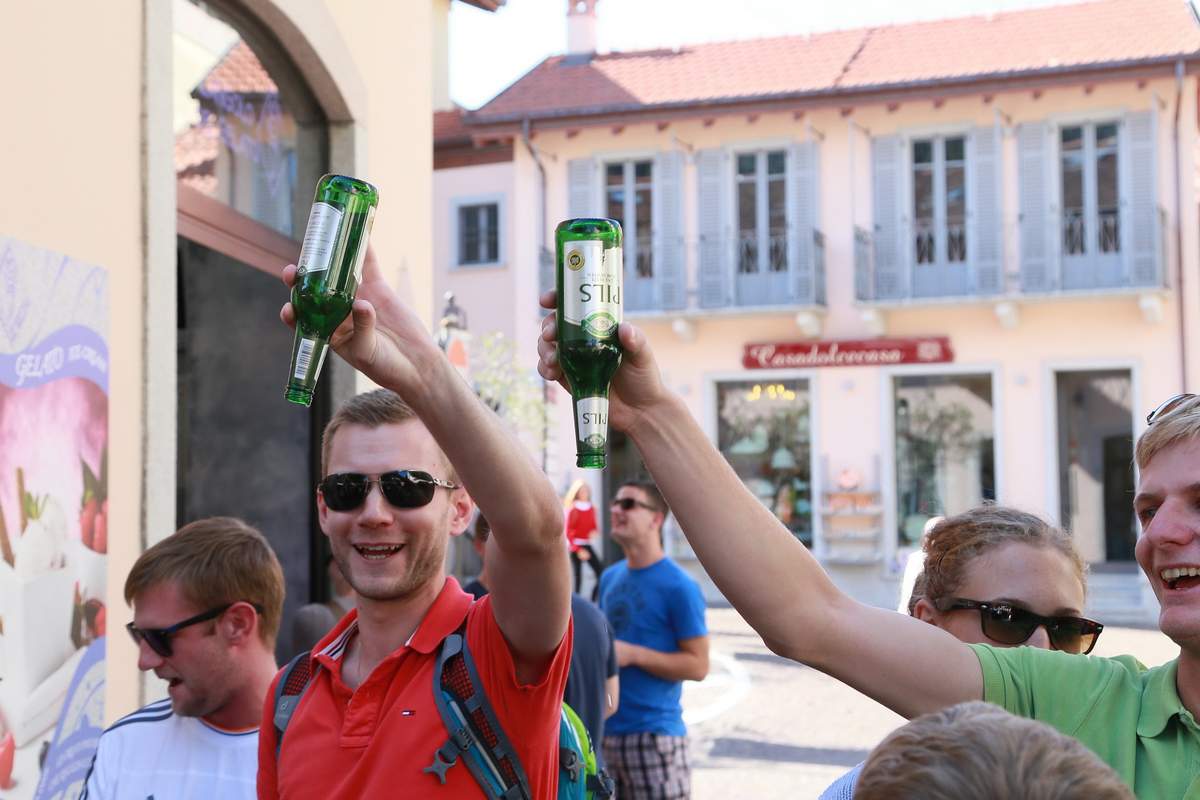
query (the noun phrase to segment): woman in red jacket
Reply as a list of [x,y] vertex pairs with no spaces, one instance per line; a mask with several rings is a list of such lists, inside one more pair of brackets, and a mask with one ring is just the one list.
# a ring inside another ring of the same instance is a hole
[[590,500],[590,488],[581,480],[576,480],[571,486],[564,500],[566,511],[566,534],[569,545],[574,578],[574,591],[578,593],[581,584],[583,563],[587,563],[593,571],[597,589],[603,566],[600,559],[592,547],[592,538],[597,532],[598,527],[595,509]]

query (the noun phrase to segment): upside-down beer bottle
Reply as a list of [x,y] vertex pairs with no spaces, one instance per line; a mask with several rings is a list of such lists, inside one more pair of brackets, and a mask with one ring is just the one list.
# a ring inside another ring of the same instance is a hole
[[303,242],[291,298],[296,317],[296,331],[285,397],[289,401],[307,406],[311,404],[313,393],[328,349],[329,337],[349,313],[360,281],[369,235],[378,201],[378,190],[371,184],[355,178],[333,174],[323,176],[318,183]]
[[557,342],[560,363],[571,387],[577,442],[577,467],[604,468],[608,435],[608,391],[610,382],[620,364],[622,352],[618,337],[618,327],[622,319],[622,231],[619,223],[612,219],[578,218],[564,221],[556,227]]

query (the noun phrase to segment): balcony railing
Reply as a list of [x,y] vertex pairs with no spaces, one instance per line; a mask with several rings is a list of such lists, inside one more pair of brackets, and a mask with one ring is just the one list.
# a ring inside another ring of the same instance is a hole
[[1063,213],[1062,222],[1063,231],[1062,252],[1064,256],[1079,256],[1091,253],[1118,253],[1120,249],[1120,216],[1117,209],[1108,209],[1099,212],[1095,221],[1097,235],[1094,241],[1089,240],[1088,229],[1093,226],[1083,212],[1076,210],[1068,210]]
[[1163,287],[1166,282],[1171,251],[1169,245],[1169,218],[1165,209],[1158,207],[1141,213],[1141,219],[1133,211],[1123,215],[1117,208],[1102,209],[1094,215],[1087,215],[1076,209],[1063,211],[1052,219],[1023,219],[1019,227],[1019,236],[1030,237],[1032,246],[1023,250],[1018,280],[1019,290],[1025,293],[1132,290]]
[[953,226],[947,231],[935,231],[927,226],[913,226],[909,234],[895,236],[899,254],[890,249],[891,261],[882,264],[875,234],[861,226],[854,229],[855,298],[860,302],[905,302],[934,298],[983,298],[1066,292],[1139,290],[1164,286],[1171,254],[1167,211],[1157,207],[1152,214],[1141,220],[1124,217],[1116,209],[1107,209],[1089,218],[1080,213],[1066,212],[1047,218],[1023,220],[1005,237],[1014,271],[1006,272],[999,253],[990,265],[977,261],[980,247],[970,241],[968,228]]
[[704,237],[699,241],[677,242],[670,249],[656,238],[652,245],[652,268],[648,274],[641,269],[643,246],[640,242],[636,269],[631,269],[627,259],[625,279],[625,310],[630,313],[645,314],[822,305],[825,301],[825,241],[821,231],[811,230],[809,239],[803,243],[783,231],[762,240],[755,236],[738,234],[731,237]]

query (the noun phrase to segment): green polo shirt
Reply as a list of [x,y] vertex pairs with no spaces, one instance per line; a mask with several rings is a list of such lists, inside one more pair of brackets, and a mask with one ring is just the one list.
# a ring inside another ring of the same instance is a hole
[[1131,656],[1108,658],[1080,656],[1028,647],[1000,649],[985,645],[972,645],[983,670],[985,699],[1017,715],[1042,721],[1085,744],[1116,770],[1141,800],[1200,800],[1200,726],[1180,700],[1176,686],[1177,659],[1150,670]]

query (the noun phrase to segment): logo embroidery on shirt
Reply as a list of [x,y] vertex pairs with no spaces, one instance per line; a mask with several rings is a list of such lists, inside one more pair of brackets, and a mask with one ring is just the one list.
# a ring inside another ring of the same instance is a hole
[[402,716],[415,716],[415,710],[409,709],[405,709],[401,711]]

